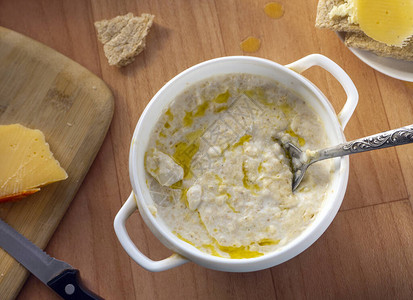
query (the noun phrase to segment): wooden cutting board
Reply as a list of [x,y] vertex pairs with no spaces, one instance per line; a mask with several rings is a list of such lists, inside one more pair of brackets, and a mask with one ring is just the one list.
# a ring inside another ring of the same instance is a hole
[[[39,192],[15,203],[0,203],[0,217],[41,248],[44,249],[77,191],[94,159],[102,143],[112,119],[114,104],[112,93],[103,81],[83,67],[44,45],[13,31],[0,27],[0,124],[19,123],[28,127],[39,129],[44,133],[52,151],[68,174],[68,179],[45,187]],[[0,248],[0,299],[15,298],[28,275],[28,271]]]

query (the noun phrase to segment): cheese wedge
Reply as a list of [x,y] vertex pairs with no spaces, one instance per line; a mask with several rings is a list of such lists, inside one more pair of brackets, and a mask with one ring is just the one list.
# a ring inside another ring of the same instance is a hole
[[39,191],[41,186],[68,178],[67,172],[60,166],[58,161],[54,158],[43,133],[39,130],[35,130],[27,128],[19,124],[14,124],[10,125],[0,125],[0,202],[11,201],[17,200],[21,198]]
[[404,45],[408,39],[413,35],[413,0],[355,0],[357,17],[360,28],[364,31],[364,33],[375,40],[391,45],[400,47]]

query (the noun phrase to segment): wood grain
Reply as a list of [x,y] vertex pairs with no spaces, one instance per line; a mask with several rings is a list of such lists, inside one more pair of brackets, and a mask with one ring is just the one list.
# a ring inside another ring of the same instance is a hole
[[[171,78],[188,67],[205,60],[226,55],[254,55],[286,64],[311,53],[322,53],[338,63],[352,78],[360,94],[359,104],[345,131],[348,140],[413,123],[413,88],[403,82],[386,76],[368,67],[350,52],[333,32],[317,29],[314,25],[317,1],[298,0],[294,1],[278,0],[285,8],[285,16],[276,20],[266,16],[262,7],[270,0],[176,1],[156,0],[44,1],[2,0],[0,4],[0,25],[28,35],[55,49],[89,69],[107,83],[115,95],[116,105],[113,121],[106,139],[80,189],[46,249],[51,254],[70,263],[80,269],[87,286],[107,299],[193,299],[259,299],[266,298],[289,299],[349,299],[412,298],[413,220],[412,206],[413,180],[413,147],[409,145],[352,156],[348,189],[341,210],[325,234],[305,252],[280,266],[254,273],[236,274],[211,271],[191,263],[162,273],[149,273],[132,262],[119,244],[112,228],[113,218],[131,191],[128,170],[129,146],[133,131],[141,113],[154,94]],[[147,39],[147,47],[132,64],[122,69],[110,67],[96,38],[93,22],[128,12],[155,14],[155,22]],[[130,234],[145,254],[154,259],[161,259],[171,253],[150,232],[137,213],[127,223]],[[345,101],[345,93],[333,77],[319,68],[313,68],[303,73],[323,91],[338,113]],[[18,299],[58,299],[55,295],[31,275]],[[249,35],[261,39],[261,47],[255,54],[243,53],[238,45]]]
[[[45,187],[39,192],[18,202],[1,204],[0,217],[41,248],[45,247],[74,196],[99,149],[110,123],[113,112],[113,95],[101,80],[84,68],[55,51],[16,32],[0,27],[0,124],[8,124],[19,123],[30,128],[40,129],[44,133],[55,156],[69,175],[67,180]],[[29,273],[1,249],[0,254],[0,296],[7,298],[16,296]]]

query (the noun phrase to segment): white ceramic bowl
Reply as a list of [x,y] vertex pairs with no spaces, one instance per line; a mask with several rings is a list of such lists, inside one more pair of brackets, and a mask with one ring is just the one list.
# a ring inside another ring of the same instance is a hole
[[[208,268],[224,271],[239,272],[254,271],[271,267],[286,261],[302,252],[318,239],[331,223],[341,204],[347,185],[349,170],[349,162],[348,157],[336,158],[334,162],[335,168],[332,178],[332,184],[322,208],[314,222],[295,239],[277,251],[256,258],[242,259],[233,259],[217,257],[204,253],[175,236],[160,218],[155,218],[148,209],[148,204],[154,204],[146,183],[144,164],[144,156],[151,133],[162,112],[174,98],[184,90],[189,85],[217,74],[234,73],[249,73],[270,77],[302,95],[320,116],[324,123],[331,144],[337,144],[345,141],[343,130],[355,109],[358,101],[358,93],[353,83],[347,74],[336,64],[326,57],[318,54],[312,54],[286,66],[261,58],[243,56],[223,57],[207,61],[194,66],[179,74],[162,87],[152,99],[142,114],[136,127],[131,144],[129,162],[130,176],[133,192],[118,213],[114,222],[115,231],[122,245],[128,254],[140,265],[144,268],[151,271],[160,271],[175,267],[187,262],[191,261]],[[128,217],[138,208],[142,218],[153,233],[163,244],[174,252],[172,256],[159,261],[153,261],[142,254],[131,240],[126,230],[125,223]],[[342,85],[347,95],[347,101],[341,111],[337,116],[330,103],[318,88],[304,77],[298,74],[313,66],[320,66],[332,74]]]

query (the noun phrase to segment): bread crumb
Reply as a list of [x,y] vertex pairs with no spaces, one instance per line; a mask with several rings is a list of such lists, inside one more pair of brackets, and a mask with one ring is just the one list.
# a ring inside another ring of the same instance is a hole
[[94,24],[97,31],[97,35],[100,42],[102,42],[105,55],[108,59],[109,65],[113,65],[119,67],[125,66],[133,62],[136,56],[144,50],[146,37],[153,22],[154,15],[148,14],[143,14],[139,17],[134,17],[133,13],[129,13],[122,16],[118,16],[112,19],[98,21]]

